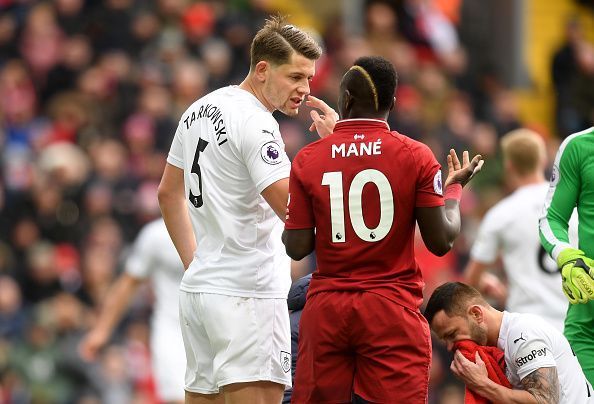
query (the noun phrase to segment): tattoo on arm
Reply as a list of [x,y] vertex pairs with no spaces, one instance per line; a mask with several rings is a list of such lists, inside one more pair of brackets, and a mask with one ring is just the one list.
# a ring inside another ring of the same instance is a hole
[[556,367],[548,367],[546,368],[540,368],[534,371],[522,379],[521,383],[525,390],[531,393],[539,404],[559,403],[559,382]]

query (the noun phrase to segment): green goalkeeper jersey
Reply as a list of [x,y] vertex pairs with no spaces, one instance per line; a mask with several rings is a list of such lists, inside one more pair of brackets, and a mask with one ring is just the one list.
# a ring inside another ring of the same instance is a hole
[[578,228],[579,247],[587,257],[594,259],[594,126],[583,131],[573,134],[563,141],[556,156],[550,182],[550,186],[545,203],[545,212],[540,221],[540,234],[542,245],[556,261],[560,252],[566,248],[571,248],[568,237],[568,223],[573,210],[577,205],[579,223]]

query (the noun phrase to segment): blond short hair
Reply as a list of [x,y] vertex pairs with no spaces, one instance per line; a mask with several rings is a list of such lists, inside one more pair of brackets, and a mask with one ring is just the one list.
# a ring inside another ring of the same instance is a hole
[[504,159],[511,163],[519,175],[527,175],[535,172],[541,169],[543,162],[546,158],[546,147],[543,138],[537,133],[529,129],[522,128],[510,132],[503,136],[501,140],[501,147]]
[[286,23],[285,18],[281,16],[274,16],[266,20],[264,26],[257,33],[252,42],[250,51],[251,61],[250,67],[253,68],[259,61],[266,61],[278,66],[288,62],[293,52],[295,52],[311,60],[316,60],[322,55],[322,50],[319,44],[306,32],[292,25]]

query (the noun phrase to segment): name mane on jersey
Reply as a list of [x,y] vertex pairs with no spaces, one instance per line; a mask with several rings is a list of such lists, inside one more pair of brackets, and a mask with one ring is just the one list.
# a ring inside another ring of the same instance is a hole
[[350,143],[332,144],[332,158],[340,157],[344,158],[354,156],[364,156],[381,155],[381,138],[373,142],[364,142]]
[[201,105],[197,113],[194,111],[184,119],[187,131],[197,119],[204,118],[208,118],[214,126],[215,134],[219,146],[228,141],[227,137],[226,126],[222,118],[222,113],[219,107],[211,104],[204,105]]

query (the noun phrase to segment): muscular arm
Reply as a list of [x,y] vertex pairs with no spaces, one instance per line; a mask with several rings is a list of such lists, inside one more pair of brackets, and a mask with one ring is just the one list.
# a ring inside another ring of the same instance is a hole
[[285,245],[287,254],[294,260],[298,261],[302,259],[313,251],[315,247],[315,233],[313,228],[310,229],[284,230],[282,236],[282,240]]
[[534,371],[522,379],[521,382],[525,390],[531,393],[539,404],[558,403],[559,401],[559,382],[556,367],[549,367],[545,368],[540,368]]
[[422,238],[429,251],[438,256],[444,256],[452,247],[454,242],[460,231],[461,224],[458,200],[450,199],[445,201],[445,206],[422,208],[416,208],[415,213]]
[[261,194],[280,219],[284,222],[285,220],[287,206],[289,187],[289,178],[284,178],[273,183],[264,189]]
[[185,269],[187,269],[193,259],[193,255],[197,245],[195,237],[193,232],[189,215],[184,186],[184,181],[183,170],[168,163],[167,162],[158,190],[158,198],[161,211],[169,234],[181,259]]
[[[454,240],[458,235],[460,231],[461,225],[459,206],[458,200],[445,198],[445,206],[429,207],[419,207],[415,208],[415,214],[423,240],[429,250],[434,254],[439,256],[443,256],[452,248]],[[484,162],[479,154],[470,161],[468,152],[464,150],[462,163],[461,164],[453,148],[447,157],[448,171],[448,176],[445,183],[446,187],[446,195],[448,185],[458,184],[463,187],[469,182],[474,175],[480,171]]]
[[457,350],[450,368],[454,374],[460,378],[466,385],[470,389],[486,399],[494,403],[509,404],[555,404],[559,402],[559,388],[557,372],[555,367],[544,367],[537,369],[522,379],[523,390],[514,390],[501,385],[489,379],[485,365],[477,353],[476,363],[472,362],[467,359]]

